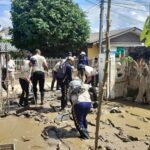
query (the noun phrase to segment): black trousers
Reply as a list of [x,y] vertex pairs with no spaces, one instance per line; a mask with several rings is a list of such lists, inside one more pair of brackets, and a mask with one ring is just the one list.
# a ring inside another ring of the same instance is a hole
[[41,94],[41,98],[45,97],[44,96],[44,90],[45,80],[45,76],[44,72],[40,71],[35,71],[37,72],[34,72],[32,77],[33,91],[35,97],[37,100],[37,85],[39,82],[39,89]]
[[99,78],[99,74],[94,75],[96,76],[92,76],[92,78],[91,83],[92,87],[97,87],[98,86]]
[[67,105],[68,100],[67,99],[67,95],[69,83],[65,82],[63,82],[60,80],[58,80],[59,84],[61,88],[61,95],[62,93],[61,100],[61,109],[63,110]]
[[56,90],[59,90],[59,84],[57,80],[56,74],[58,73],[54,71],[52,73],[52,77],[51,90],[53,90],[55,82],[57,81]]
[[80,77],[83,81],[84,71],[86,69],[82,68],[78,68],[78,73],[79,79]]
[[22,94],[21,95],[19,104],[22,105],[26,106],[27,104],[28,106],[28,102],[29,90],[29,82],[27,80],[20,78],[19,77],[19,82],[22,89]]
[[5,82],[7,76],[7,72],[6,68],[2,68],[2,86],[5,91],[7,91],[7,84],[6,86]]

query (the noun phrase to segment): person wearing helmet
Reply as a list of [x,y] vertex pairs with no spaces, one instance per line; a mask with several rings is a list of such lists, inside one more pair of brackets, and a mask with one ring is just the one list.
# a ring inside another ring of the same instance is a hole
[[82,51],[80,54],[78,61],[77,67],[78,71],[78,75],[83,81],[84,71],[84,66],[87,65],[88,65],[88,59],[85,52]]

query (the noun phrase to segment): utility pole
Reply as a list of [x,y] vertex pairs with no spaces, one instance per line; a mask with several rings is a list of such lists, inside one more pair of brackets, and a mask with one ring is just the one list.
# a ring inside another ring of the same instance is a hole
[[103,33],[103,25],[104,11],[104,0],[100,0],[100,19],[99,32],[99,53],[103,53],[102,45]]
[[95,141],[95,150],[99,149],[98,148],[99,131],[100,126],[100,122],[101,112],[102,102],[104,95],[104,91],[108,76],[108,70],[109,60],[110,44],[109,34],[110,24],[110,14],[111,4],[111,0],[108,0],[107,16],[107,24],[106,39],[106,56],[105,60],[104,75],[102,84],[102,88],[101,89],[99,84],[99,103],[97,112],[96,123]]

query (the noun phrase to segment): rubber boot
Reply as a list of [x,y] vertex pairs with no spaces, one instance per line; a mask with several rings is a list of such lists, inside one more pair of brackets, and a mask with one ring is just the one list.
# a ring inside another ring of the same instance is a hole
[[37,95],[35,95],[33,101],[32,100],[31,104],[35,104],[36,106],[37,102],[37,98],[38,100]]
[[45,104],[44,103],[44,97],[41,97],[41,105]]

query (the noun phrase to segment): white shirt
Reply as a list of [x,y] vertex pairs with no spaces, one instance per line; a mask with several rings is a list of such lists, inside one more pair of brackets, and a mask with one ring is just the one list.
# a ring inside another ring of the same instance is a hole
[[56,63],[55,67],[54,65],[53,71],[57,71],[61,63],[63,63],[67,60],[65,59],[62,60]]
[[82,102],[91,102],[91,99],[88,91],[86,89],[82,94],[78,95],[72,95],[70,98],[74,105],[75,104]]
[[28,60],[24,60],[23,63],[23,65],[21,69],[21,73],[20,78],[21,78],[25,79],[30,80],[31,72],[31,68],[29,66],[30,61]]
[[[90,94],[89,94],[88,90],[90,86],[82,83],[80,80],[74,80],[70,82],[68,92],[68,98],[73,102],[71,103],[76,104],[82,102],[91,102]],[[77,94],[71,94],[73,89],[70,87],[77,87],[78,86],[82,86],[84,90],[83,93]]]
[[43,65],[44,63],[47,64],[46,61],[45,57],[42,56],[38,54],[35,55],[30,58],[35,60],[35,61],[34,65],[32,62],[33,65],[32,70],[33,72],[40,71],[44,72],[44,66]]
[[92,66],[95,70],[96,68],[97,74],[99,71],[99,63],[94,61],[92,64]]
[[10,59],[7,63],[7,68],[9,72],[14,72],[15,70],[15,64],[14,60]]
[[93,68],[89,66],[85,66],[85,75],[88,77],[90,77],[97,74],[97,73],[96,69]]
[[60,61],[58,62],[57,62],[53,69],[53,71],[57,71],[61,63]]

